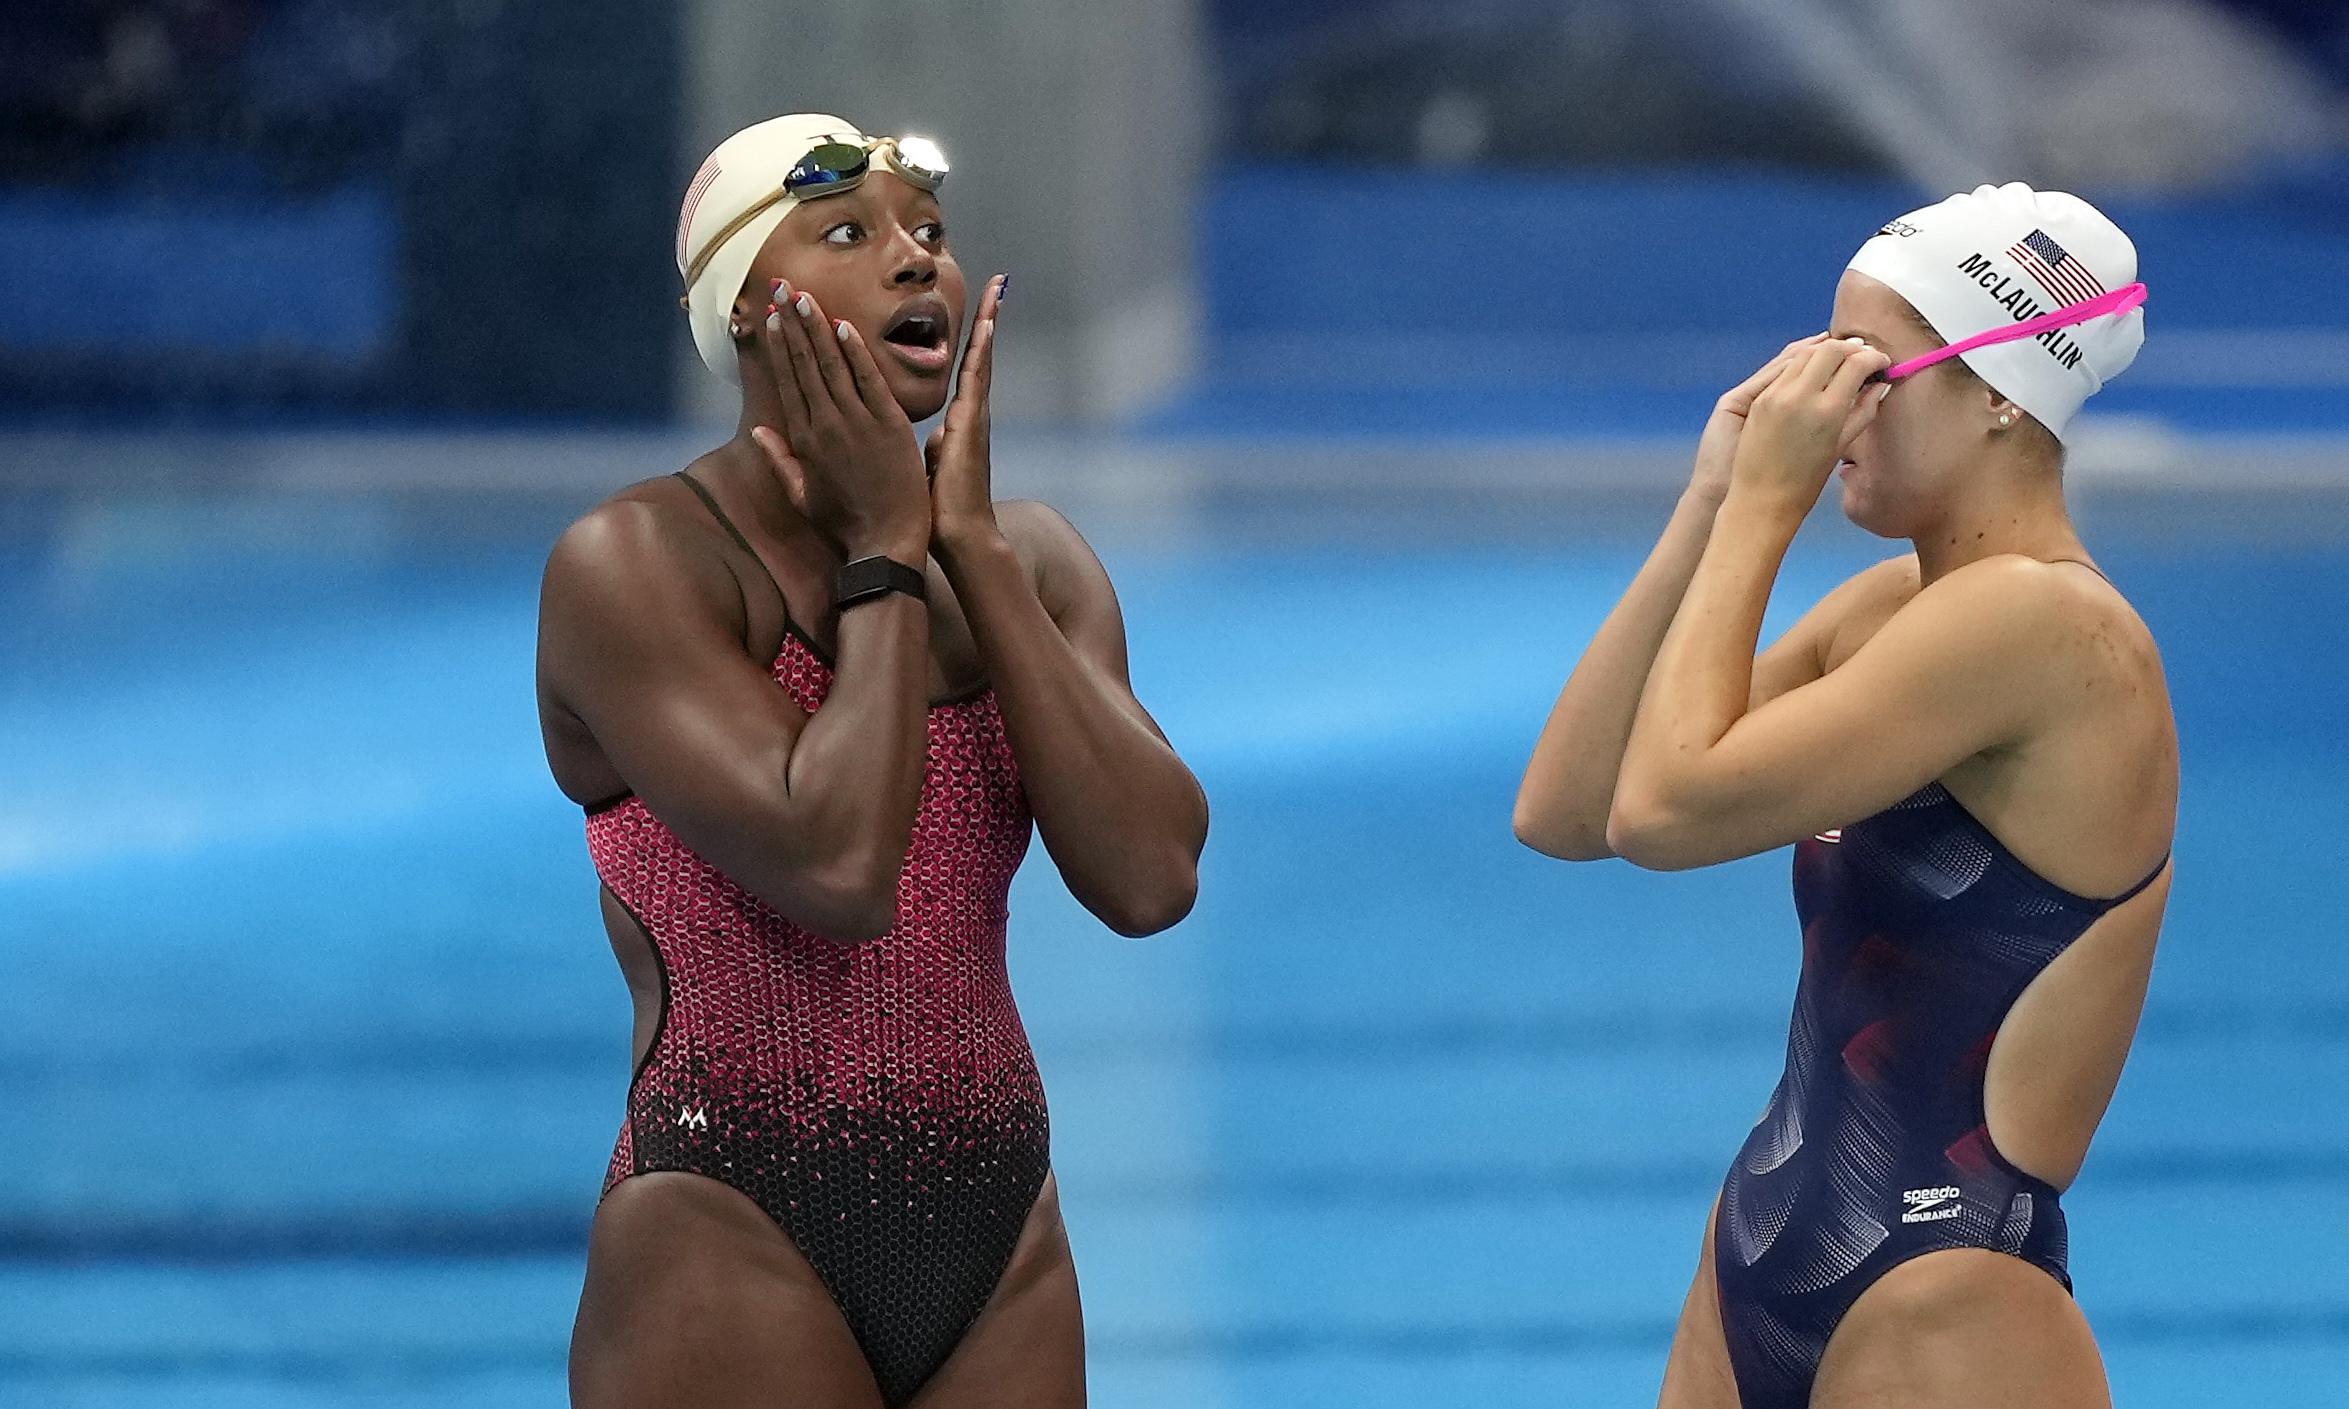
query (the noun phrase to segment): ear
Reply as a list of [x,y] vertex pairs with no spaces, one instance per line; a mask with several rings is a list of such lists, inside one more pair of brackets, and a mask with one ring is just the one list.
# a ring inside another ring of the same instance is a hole
[[763,310],[754,311],[751,300],[746,293],[736,299],[729,315],[729,334],[738,346],[752,344],[764,324],[765,314]]
[[2010,430],[2028,420],[2028,414],[2024,409],[1995,390],[1985,386],[1986,408],[1990,426],[1995,430],[2002,431]]
[[[782,281],[778,279],[760,277],[758,266],[754,264],[753,269],[735,300],[729,314],[729,332],[738,345],[754,348],[773,308],[773,298]],[[765,290],[766,297],[760,297],[760,290]]]

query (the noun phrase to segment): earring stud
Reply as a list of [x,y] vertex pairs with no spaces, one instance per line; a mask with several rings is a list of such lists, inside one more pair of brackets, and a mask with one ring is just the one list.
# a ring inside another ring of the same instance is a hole
[[1998,424],[2002,427],[2010,427],[2013,423],[2013,416],[2010,414],[2001,414],[1998,418]]

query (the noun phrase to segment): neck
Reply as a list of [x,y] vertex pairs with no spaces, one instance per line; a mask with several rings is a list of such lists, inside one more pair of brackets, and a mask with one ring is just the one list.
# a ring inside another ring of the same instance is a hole
[[742,393],[740,413],[732,443],[762,465],[765,459],[750,436],[753,428],[762,425],[779,429],[783,424],[783,407],[771,373],[754,345],[737,348],[737,372]]
[[2015,554],[2044,561],[2085,558],[2085,549],[2068,513],[2058,475],[2037,467],[2007,463],[1968,478],[1969,489],[1935,521],[1912,536],[1923,582],[1928,584],[1968,564],[2001,554]]
[[738,351],[738,368],[742,390],[741,407],[733,437],[698,460],[696,468],[703,477],[719,480],[731,491],[729,497],[779,537],[792,537],[801,523],[780,478],[750,434],[758,425],[779,429],[784,422],[780,398],[763,360],[746,348]]

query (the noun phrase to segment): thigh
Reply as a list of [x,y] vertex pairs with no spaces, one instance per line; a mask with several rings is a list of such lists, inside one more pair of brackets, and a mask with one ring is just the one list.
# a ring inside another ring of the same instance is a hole
[[1702,1241],[1699,1265],[1675,1331],[1657,1409],[1738,1409],[1738,1393],[1722,1326],[1714,1274],[1714,1220],[1710,1218]]
[[1076,1274],[1057,1196],[1056,1178],[1048,1176],[995,1293],[947,1362],[913,1399],[910,1409],[1082,1409],[1086,1401],[1083,1326]]
[[825,1285],[777,1225],[750,1199],[728,1186],[697,1175],[665,1171],[628,1178],[605,1198],[593,1221],[586,1282],[572,1339],[569,1380],[574,1409],[778,1409],[882,1409],[867,1363]]
[[1895,1267],[1861,1295],[1830,1338],[1812,1394],[1813,1409],[1862,1409],[1893,1403],[1912,1409],[1976,1409],[1988,1403],[2006,1409],[2094,1409],[2111,1404],[2101,1360],[2084,1316],[2069,1293],[2042,1269],[2012,1256],[1986,1249],[1956,1249],[1931,1253]]

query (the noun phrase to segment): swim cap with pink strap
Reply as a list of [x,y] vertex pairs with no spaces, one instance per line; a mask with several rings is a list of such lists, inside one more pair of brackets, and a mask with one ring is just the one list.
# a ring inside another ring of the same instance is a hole
[[[2135,245],[2106,217],[2079,197],[2012,183],[1959,194],[1890,222],[1855,254],[1848,268],[1877,279],[1909,302],[1945,341],[1953,345],[2123,291],[2138,276]],[[2118,311],[2039,331],[2035,336],[1976,345],[1958,355],[1984,381],[2062,438],[2086,399],[2131,364],[2143,343],[2143,311],[2128,299],[2114,298]]]

